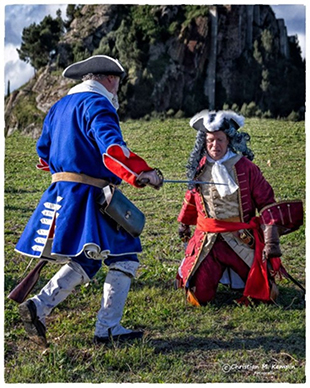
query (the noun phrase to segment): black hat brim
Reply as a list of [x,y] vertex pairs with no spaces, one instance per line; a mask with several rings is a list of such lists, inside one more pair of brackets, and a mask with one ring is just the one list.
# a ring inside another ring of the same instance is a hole
[[64,70],[62,74],[64,77],[79,80],[85,75],[90,73],[94,74],[115,75],[123,79],[126,73],[124,69],[118,60],[112,58],[108,56],[102,55],[96,55],[82,61],[73,64],[69,66]]

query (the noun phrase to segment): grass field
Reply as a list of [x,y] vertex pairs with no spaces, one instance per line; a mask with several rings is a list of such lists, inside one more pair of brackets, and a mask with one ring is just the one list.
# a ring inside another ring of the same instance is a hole
[[[125,308],[122,324],[127,327],[144,329],[146,334],[143,340],[125,344],[116,343],[106,346],[93,345],[94,325],[102,294],[102,287],[107,269],[103,267],[92,282],[79,288],[53,311],[47,322],[49,347],[44,351],[28,340],[19,317],[17,304],[5,297],[33,266],[33,261],[28,269],[29,259],[14,252],[15,245],[44,190],[49,185],[50,175],[35,169],[37,158],[34,140],[14,135],[6,139],[5,174],[5,254],[4,375],[6,383],[226,383],[274,382],[305,383],[305,303],[303,294],[293,283],[284,279],[279,282],[280,295],[276,304],[247,307],[237,305],[234,301],[240,295],[220,286],[215,301],[205,307],[196,308],[185,303],[184,290],[173,290],[173,282],[178,266],[183,256],[183,247],[178,237],[176,220],[186,189],[186,185],[166,184],[159,192],[148,188],[139,191],[124,183],[123,190],[145,213],[147,222],[142,235],[143,252],[140,256],[141,266],[131,288]],[[274,188],[277,200],[299,198],[305,201],[305,133],[304,122],[248,119],[244,129],[251,134],[251,147],[255,154],[255,161]],[[124,137],[132,150],[146,159],[151,166],[160,168],[166,179],[185,179],[185,167],[196,136],[186,119],[161,121],[128,121],[122,125]],[[305,285],[305,227],[281,238],[284,267],[297,279]],[[57,265],[48,264],[43,270],[34,292],[38,291],[58,269]]]

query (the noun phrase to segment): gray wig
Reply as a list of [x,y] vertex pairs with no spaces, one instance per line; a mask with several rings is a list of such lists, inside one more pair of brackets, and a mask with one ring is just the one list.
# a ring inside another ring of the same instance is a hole
[[193,180],[195,176],[200,161],[203,156],[207,155],[206,142],[206,133],[210,133],[221,130],[226,134],[229,140],[229,144],[228,146],[233,152],[241,154],[252,161],[254,158],[254,154],[250,148],[248,148],[247,144],[250,140],[250,135],[245,132],[238,132],[238,129],[244,125],[244,117],[232,111],[212,111],[204,110],[195,115],[190,121],[190,126],[197,130],[195,145],[190,155],[187,166],[187,176],[189,180]]
[[107,75],[101,74],[97,74],[89,73],[87,74],[82,77],[82,81],[92,80],[99,81],[107,77]]

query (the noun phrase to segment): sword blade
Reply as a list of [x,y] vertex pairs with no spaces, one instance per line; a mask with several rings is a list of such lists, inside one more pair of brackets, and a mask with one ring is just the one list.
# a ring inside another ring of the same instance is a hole
[[212,185],[210,184],[219,185],[228,185],[224,183],[211,182],[205,181],[186,180],[174,180],[164,179],[163,181],[164,183],[168,183],[189,184],[207,184]]

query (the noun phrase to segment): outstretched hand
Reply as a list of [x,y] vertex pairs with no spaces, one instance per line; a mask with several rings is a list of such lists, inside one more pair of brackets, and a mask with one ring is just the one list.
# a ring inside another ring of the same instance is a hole
[[148,185],[158,190],[162,187],[164,178],[163,179],[163,175],[159,169],[153,169],[153,170],[140,173],[136,180],[137,184],[141,185],[142,186]]

